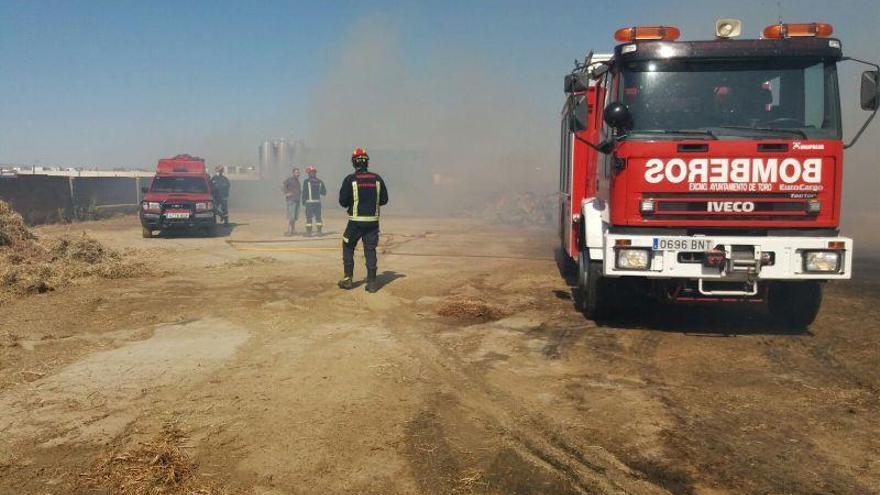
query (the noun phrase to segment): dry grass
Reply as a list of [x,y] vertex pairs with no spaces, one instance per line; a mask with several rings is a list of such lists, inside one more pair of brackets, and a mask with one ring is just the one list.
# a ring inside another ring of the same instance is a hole
[[459,298],[446,301],[437,310],[437,315],[448,317],[468,319],[491,320],[495,320],[503,318],[507,315],[506,311],[499,307],[478,299],[464,298]]
[[268,256],[257,256],[255,257],[242,258],[237,260],[226,262],[218,266],[221,268],[229,268],[250,267],[260,265],[273,264],[278,263],[279,259]]
[[0,201],[0,298],[52,291],[70,284],[75,280],[91,277],[109,279],[130,278],[147,272],[147,266],[143,263],[133,260],[89,237],[84,233],[79,236],[62,236],[54,239],[40,240],[25,225],[20,215],[11,210],[6,202]]
[[224,495],[229,493],[215,482],[203,479],[199,473],[197,464],[182,446],[185,436],[175,424],[169,423],[164,426],[160,434],[151,441],[139,444],[131,450],[120,452],[112,452],[97,461],[92,470],[84,476],[93,488],[106,490],[116,495]]
[[10,348],[15,347],[20,347],[20,342],[21,337],[19,335],[12,332],[7,331],[0,333],[0,347]]

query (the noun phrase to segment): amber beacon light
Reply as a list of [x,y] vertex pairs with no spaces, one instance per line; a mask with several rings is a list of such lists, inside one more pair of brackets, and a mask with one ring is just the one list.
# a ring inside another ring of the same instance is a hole
[[620,42],[629,42],[641,40],[652,40],[673,41],[679,38],[681,32],[678,28],[670,26],[634,26],[625,28],[618,29],[614,34],[615,39]]
[[796,37],[828,37],[833,33],[833,29],[831,25],[827,23],[809,23],[787,24],[780,23],[768,26],[763,30],[763,37],[770,39],[778,39]]

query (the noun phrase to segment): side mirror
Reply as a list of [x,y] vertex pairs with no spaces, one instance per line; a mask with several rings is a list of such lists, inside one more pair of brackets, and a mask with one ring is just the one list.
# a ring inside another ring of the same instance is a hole
[[564,84],[564,92],[569,94],[586,91],[588,88],[588,82],[584,74],[576,73],[565,75]]
[[866,71],[862,73],[860,92],[860,102],[862,110],[876,111],[880,106],[880,86],[877,85],[880,80],[880,71],[875,70],[873,71]]
[[578,96],[569,114],[569,129],[573,132],[579,132],[588,129],[588,106],[583,96]]
[[146,194],[149,190],[149,188],[145,186],[142,186],[140,189],[141,193]]
[[605,107],[603,118],[606,124],[608,125],[616,131],[620,131],[630,129],[632,126],[632,117],[628,108],[625,104],[618,102],[613,102]]

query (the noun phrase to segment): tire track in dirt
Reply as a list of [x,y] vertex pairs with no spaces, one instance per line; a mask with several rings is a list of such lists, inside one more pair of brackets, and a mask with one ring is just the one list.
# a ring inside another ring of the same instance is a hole
[[[545,416],[539,412],[525,409],[513,396],[487,383],[476,369],[431,335],[442,330],[441,325],[421,323],[425,331],[417,333],[402,332],[394,334],[421,362],[428,363],[432,372],[443,385],[443,391],[451,399],[427,406],[438,414],[455,414],[448,411],[459,409],[474,415],[485,424],[490,436],[508,447],[525,462],[540,466],[554,473],[559,481],[567,481],[571,488],[567,493],[584,493],[621,494],[625,493],[652,494],[668,493],[663,489],[650,483],[639,473],[633,471],[605,449],[597,445],[577,446]],[[407,316],[387,317],[389,327],[411,327],[405,323]],[[456,421],[449,425],[461,424]]]

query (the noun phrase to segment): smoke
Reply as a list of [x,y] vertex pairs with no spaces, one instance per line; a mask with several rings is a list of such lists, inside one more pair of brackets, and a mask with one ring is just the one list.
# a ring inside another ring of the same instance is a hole
[[[527,191],[546,193],[553,190],[557,174],[555,161],[558,145],[555,104],[548,108],[539,107],[527,99],[528,91],[519,86],[514,75],[491,68],[476,50],[429,49],[418,58],[407,58],[398,31],[388,19],[372,17],[356,24],[343,43],[323,82],[315,91],[310,106],[307,145],[332,150],[350,150],[357,146],[365,147],[371,155],[371,166],[387,180],[398,210],[442,213],[480,206],[502,192]],[[334,173],[350,173],[347,157],[340,155]]]

